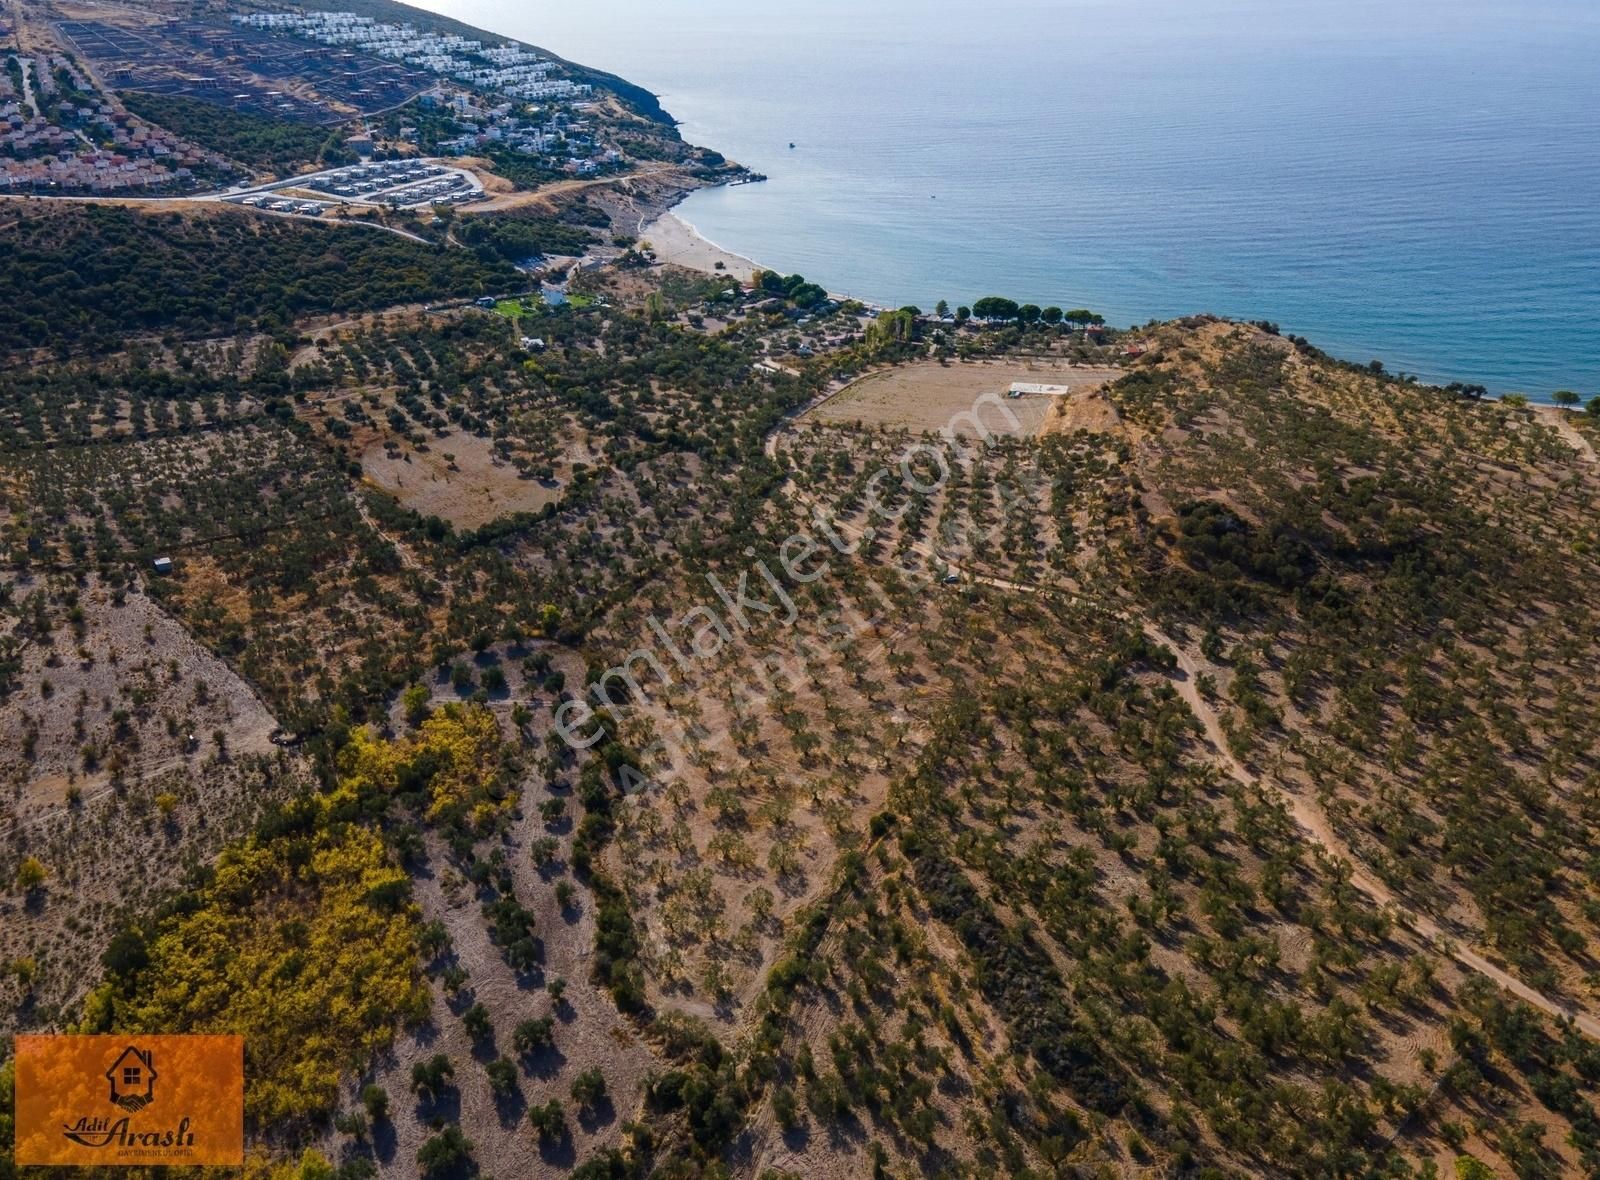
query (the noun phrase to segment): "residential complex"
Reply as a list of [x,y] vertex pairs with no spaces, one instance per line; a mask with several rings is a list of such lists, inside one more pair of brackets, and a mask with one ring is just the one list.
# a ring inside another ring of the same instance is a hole
[[224,157],[200,148],[163,129],[145,123],[104,99],[77,65],[64,55],[8,55],[0,81],[0,191],[71,192],[102,193],[183,188],[193,183],[197,170],[219,174],[232,170]]
[[455,35],[420,31],[409,24],[390,24],[347,12],[308,12],[304,13],[258,13],[233,15],[232,21],[245,27],[286,33],[329,45],[353,47],[374,55],[403,62],[468,85],[493,90],[520,99],[569,99],[589,95],[591,86],[552,76],[557,64],[512,42],[493,45]]

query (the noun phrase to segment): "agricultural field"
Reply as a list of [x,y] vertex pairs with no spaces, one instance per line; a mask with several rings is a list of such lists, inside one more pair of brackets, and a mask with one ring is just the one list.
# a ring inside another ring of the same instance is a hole
[[[5,706],[8,736],[0,750],[0,772],[15,800],[17,821],[25,825],[61,817],[64,807],[104,799],[115,782],[147,779],[173,766],[220,753],[268,754],[277,724],[262,703],[224,663],[196,643],[180,625],[139,590],[110,589],[91,579],[84,587],[51,585],[52,579],[31,577],[8,584],[4,591],[17,612],[17,631],[22,653]],[[38,625],[55,617],[48,631]]]
[[[752,291],[635,261],[574,275],[566,305],[541,308],[533,353],[500,308],[315,300],[293,315],[237,313],[35,358],[0,429],[6,572],[0,583],[0,999],[7,1028],[244,1030],[254,1144],[265,1174],[285,1177],[1062,1175],[1578,1175],[1600,1164],[1595,790],[1600,759],[1584,693],[1599,675],[1600,485],[1592,417],[1482,401],[1341,364],[1268,328],[1203,318],[1141,328],[1139,357],[1063,326],[944,325],[891,312],[892,330],[784,280]],[[1023,417],[1015,429],[939,431],[986,392]],[[1011,382],[1073,385],[1062,397],[1004,399]]]

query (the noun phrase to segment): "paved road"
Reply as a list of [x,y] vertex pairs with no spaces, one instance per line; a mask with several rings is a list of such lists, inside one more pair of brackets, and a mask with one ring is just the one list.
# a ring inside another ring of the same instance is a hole
[[[5,193],[0,195],[44,201],[119,205],[180,210],[187,205],[227,205],[262,215],[334,225],[363,226],[384,231],[426,245],[436,244],[419,234],[380,222],[356,218],[317,216],[242,204],[241,198],[256,195],[271,197],[280,190],[296,188],[339,169],[325,169],[321,171],[260,184],[235,187],[218,192],[148,196],[68,194]],[[424,158],[423,162],[442,166],[458,174],[468,177],[482,196],[481,182],[471,171],[442,159]],[[339,207],[344,201],[336,196],[318,200],[327,209]],[[24,67],[24,87],[28,85],[29,71]],[[419,211],[427,206],[415,206]]]
[[32,83],[33,68],[31,59],[26,56],[18,56],[18,62],[21,70],[23,101],[35,114],[40,113],[35,101]]

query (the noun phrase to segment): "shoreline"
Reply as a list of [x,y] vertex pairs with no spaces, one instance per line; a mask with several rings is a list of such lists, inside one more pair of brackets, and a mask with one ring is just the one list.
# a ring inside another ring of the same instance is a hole
[[752,260],[727,250],[708,239],[691,224],[669,208],[650,220],[642,218],[637,230],[641,242],[649,241],[659,261],[707,274],[731,276],[747,284],[758,270],[765,269]]
[[[748,283],[757,271],[776,269],[726,249],[708,238],[672,208],[658,214],[641,217],[636,233],[641,242],[648,241],[653,247],[658,261],[709,275],[735,277],[742,283]],[[888,310],[885,306],[856,296],[828,289],[829,298],[842,302],[855,302],[872,311]]]
[[[730,251],[708,238],[670,206],[656,214],[647,214],[638,221],[637,235],[641,242],[648,241],[653,247],[658,261],[709,275],[734,277],[742,283],[748,283],[756,271],[770,269],[745,256]],[[1570,411],[1536,394],[1522,394],[1536,417],[1544,418],[1552,424]],[[881,305],[829,290],[829,297],[840,301],[855,300],[871,311],[886,310]],[[1514,394],[1490,391],[1484,395],[1484,400],[1497,401]],[[1418,382],[1444,392],[1444,383],[1436,382]],[[1244,323],[1235,317],[1222,317]],[[1583,413],[1581,406],[1571,408]]]

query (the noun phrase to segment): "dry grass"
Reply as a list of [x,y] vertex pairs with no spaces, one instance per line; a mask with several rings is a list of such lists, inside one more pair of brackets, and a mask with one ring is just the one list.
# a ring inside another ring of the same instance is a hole
[[535,511],[561,498],[561,482],[524,478],[514,466],[494,454],[492,440],[458,430],[432,441],[427,451],[399,451],[375,442],[362,453],[362,468],[366,477],[405,506],[425,516],[439,516],[458,528],[472,529],[502,516]]
[[[956,434],[973,437],[979,430],[968,418],[981,398],[985,401],[978,413],[989,432],[1027,438],[1037,434],[1050,416],[1056,396],[1031,394],[1013,399],[1005,396],[1012,383],[1067,385],[1075,389],[1098,386],[1119,375],[1118,370],[1073,366],[1060,361],[1039,360],[948,364],[931,362],[905,366],[863,377],[806,417],[816,421],[899,427],[918,432],[953,428]],[[995,397],[1002,398],[1003,410],[992,403]]]
[[[75,627],[61,603],[52,607],[55,625],[49,635],[27,644],[17,685],[0,706],[0,930],[0,966],[28,962],[37,970],[30,987],[19,977],[0,976],[0,1031],[37,1024],[76,999],[95,977],[85,966],[94,963],[124,913],[152,904],[182,879],[191,858],[204,860],[302,777],[300,759],[269,741],[278,723],[248,685],[147,597],[134,591],[121,602],[92,580],[79,594],[80,618]],[[12,888],[15,865],[24,856],[35,856],[50,872],[44,889],[26,897]],[[27,580],[13,589],[22,596],[38,586]]]

